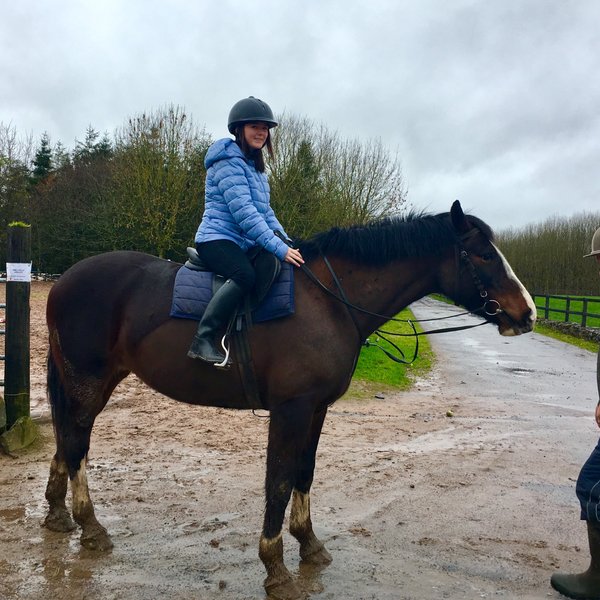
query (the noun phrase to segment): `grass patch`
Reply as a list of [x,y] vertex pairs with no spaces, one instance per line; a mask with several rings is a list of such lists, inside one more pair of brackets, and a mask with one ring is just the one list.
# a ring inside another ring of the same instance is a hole
[[596,353],[599,351],[599,344],[595,342],[587,340],[556,330],[551,327],[537,323],[536,323],[534,331],[538,333],[578,347]]
[[[353,395],[372,394],[368,384],[377,384],[402,390],[410,388],[417,377],[422,376],[430,370],[434,357],[430,344],[425,336],[419,336],[419,352],[415,362],[409,365],[399,364],[387,357],[379,348],[372,346],[362,348],[354,375],[352,389]],[[390,338],[403,352],[407,360],[412,359],[414,353],[416,340],[414,336],[408,337],[397,337],[389,335],[384,336]],[[401,323],[390,321],[382,328],[386,331],[397,333],[412,333],[412,328],[406,323]],[[371,342],[376,342],[394,355],[398,355],[398,351],[374,334],[369,337]],[[415,319],[410,310],[405,309],[396,316],[401,319]],[[423,330],[416,323],[417,331]]]

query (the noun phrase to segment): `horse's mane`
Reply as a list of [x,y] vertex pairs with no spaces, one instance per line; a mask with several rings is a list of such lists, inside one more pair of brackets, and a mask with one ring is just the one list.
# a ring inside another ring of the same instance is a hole
[[[364,264],[377,265],[385,264],[395,259],[409,257],[419,257],[439,254],[450,245],[456,243],[457,235],[450,218],[450,212],[431,215],[412,211],[403,216],[378,219],[364,225],[356,225],[344,228],[335,227],[327,231],[321,232],[306,240],[299,242],[298,246],[306,261],[321,254],[342,256]],[[493,240],[494,236],[490,227],[478,218],[470,215],[465,215],[467,221],[480,230],[488,239]]]

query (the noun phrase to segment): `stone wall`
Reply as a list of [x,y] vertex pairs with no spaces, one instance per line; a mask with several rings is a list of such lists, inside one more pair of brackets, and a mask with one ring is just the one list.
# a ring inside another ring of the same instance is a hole
[[581,324],[568,322],[569,323],[553,321],[544,319],[538,319],[538,322],[542,325],[563,333],[586,340],[600,343],[600,329],[598,328],[582,327]]

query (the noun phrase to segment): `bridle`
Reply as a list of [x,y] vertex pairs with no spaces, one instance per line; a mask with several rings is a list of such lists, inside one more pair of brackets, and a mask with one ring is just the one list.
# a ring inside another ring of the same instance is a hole
[[[476,226],[467,232],[457,237],[455,244],[456,282],[456,293],[454,297],[458,297],[460,277],[462,271],[461,266],[465,266],[470,275],[482,301],[482,305],[476,309],[442,317],[418,320],[402,319],[393,316],[380,314],[360,307],[349,301],[340,281],[331,264],[325,254],[321,253],[321,257],[329,272],[336,287],[336,292],[330,289],[303,263],[300,268],[310,280],[327,294],[346,307],[357,331],[361,345],[379,347],[390,359],[403,364],[411,364],[418,356],[419,336],[460,331],[470,329],[488,324],[487,320],[477,324],[443,328],[420,332],[416,330],[415,323],[420,323],[450,319],[470,314],[494,316],[504,312],[499,302],[488,298],[488,293],[472,261],[469,253],[464,247],[463,242],[480,232]],[[412,329],[412,333],[399,333],[378,329],[373,332],[383,339],[392,346],[402,355],[402,359],[395,356],[377,344],[364,339],[353,311],[389,321],[408,323]],[[415,337],[415,349],[413,358],[409,361],[404,359],[404,354],[400,348],[382,334],[400,337]],[[291,240],[283,240],[291,246]]]
[[[482,307],[471,312],[477,312],[483,310],[487,314],[491,316],[503,312],[499,303],[495,300],[487,300],[488,293],[480,278],[468,252],[464,248],[462,243],[479,233],[479,229],[474,227],[459,237],[455,245],[456,269],[457,274],[456,279],[456,290],[455,297],[459,296],[460,263],[462,262],[467,268],[475,285],[478,290],[483,303]],[[496,308],[490,313],[488,309],[487,304],[495,304]]]

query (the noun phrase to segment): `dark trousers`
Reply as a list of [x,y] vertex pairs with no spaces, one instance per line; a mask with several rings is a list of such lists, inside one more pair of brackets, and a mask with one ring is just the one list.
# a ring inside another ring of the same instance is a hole
[[581,518],[584,520],[600,523],[600,440],[581,470],[577,482],[576,491],[581,507]]
[[216,240],[213,241],[196,244],[196,249],[203,262],[215,273],[223,276],[234,281],[243,289],[245,293],[251,290],[255,282],[255,271],[246,253],[234,242],[227,240]]

